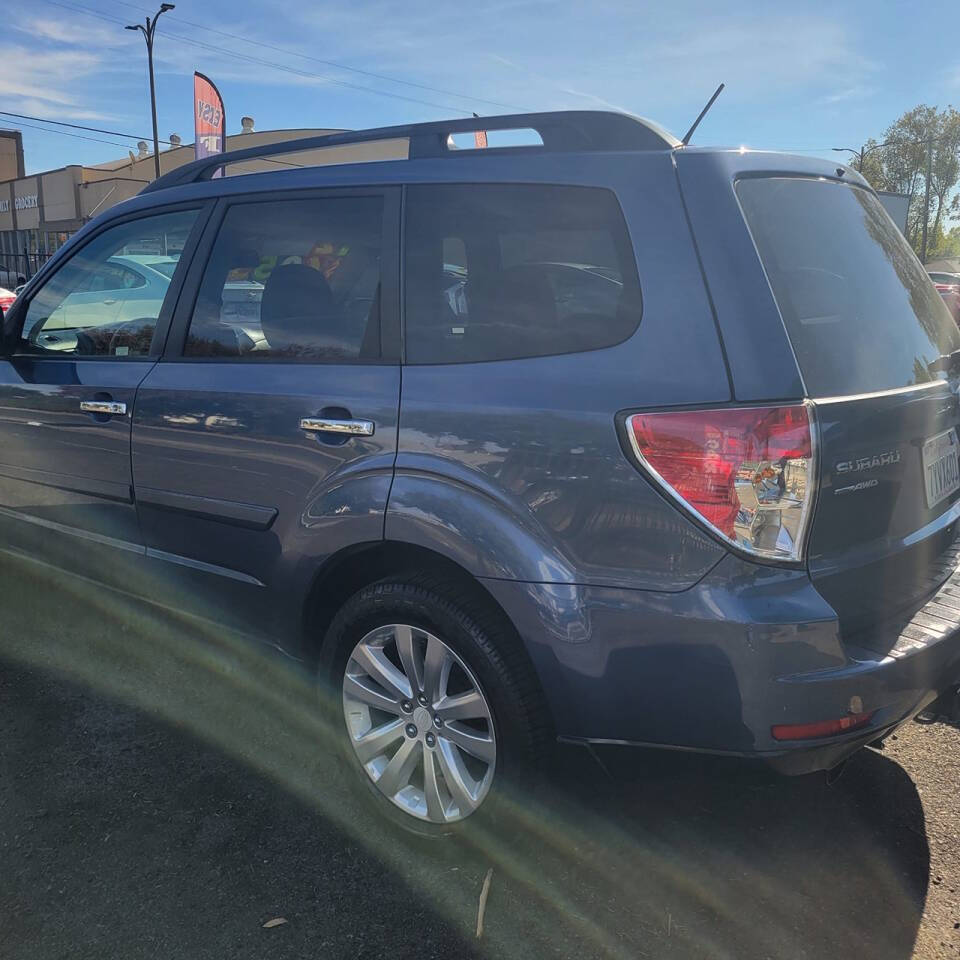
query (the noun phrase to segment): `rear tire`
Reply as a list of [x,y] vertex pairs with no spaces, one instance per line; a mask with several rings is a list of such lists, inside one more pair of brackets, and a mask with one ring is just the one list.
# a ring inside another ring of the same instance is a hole
[[458,582],[421,574],[407,578],[390,578],[367,586],[350,598],[333,619],[321,650],[319,667],[323,704],[339,744],[347,773],[378,813],[411,832],[427,836],[446,836],[503,816],[508,785],[526,780],[545,756],[549,728],[534,674],[520,642],[499,613]]

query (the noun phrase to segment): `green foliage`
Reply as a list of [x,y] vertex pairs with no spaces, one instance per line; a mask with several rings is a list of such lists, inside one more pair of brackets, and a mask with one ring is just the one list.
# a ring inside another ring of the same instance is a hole
[[[862,173],[876,189],[906,194],[911,198],[907,224],[907,238],[919,255],[924,221],[927,225],[928,237],[927,258],[958,255],[944,250],[954,250],[960,242],[954,228],[945,234],[944,223],[960,212],[957,195],[950,196],[960,178],[960,113],[949,105],[942,111],[927,105],[919,105],[905,113],[886,130],[881,141],[871,139],[864,147],[861,159]],[[929,207],[925,209],[924,201],[927,175],[928,145],[931,152]]]
[[949,259],[960,258],[960,226],[954,226],[945,234],[941,228],[936,234],[931,234],[928,239],[928,261],[940,259]]

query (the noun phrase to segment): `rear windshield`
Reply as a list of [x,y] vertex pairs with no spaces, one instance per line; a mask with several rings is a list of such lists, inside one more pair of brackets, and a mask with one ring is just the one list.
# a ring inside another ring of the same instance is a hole
[[864,189],[831,181],[795,178],[759,178],[738,181],[737,193],[791,340],[809,395],[819,397],[866,393],[913,385],[935,379],[937,359],[960,348],[960,333],[944,303],[907,242],[874,195]]

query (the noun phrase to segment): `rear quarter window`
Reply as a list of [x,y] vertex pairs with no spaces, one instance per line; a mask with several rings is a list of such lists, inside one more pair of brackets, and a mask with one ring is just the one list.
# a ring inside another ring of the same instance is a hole
[[808,394],[816,398],[874,392],[914,385],[935,379],[937,359],[960,348],[960,333],[944,303],[905,238],[870,191],[857,186],[819,179],[773,177],[742,179],[736,185],[737,194],[796,355]]
[[633,252],[617,198],[611,191],[595,188],[530,185],[420,185],[408,187],[405,218],[405,284],[406,358],[408,363],[453,363],[511,359],[590,350],[611,346],[628,338],[638,327],[642,303]]

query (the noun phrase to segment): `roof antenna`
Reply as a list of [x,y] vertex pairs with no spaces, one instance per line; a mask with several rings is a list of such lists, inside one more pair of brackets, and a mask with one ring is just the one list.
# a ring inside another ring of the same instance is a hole
[[725,84],[720,82],[720,84],[681,141],[684,146],[687,146],[693,134],[724,88]]

